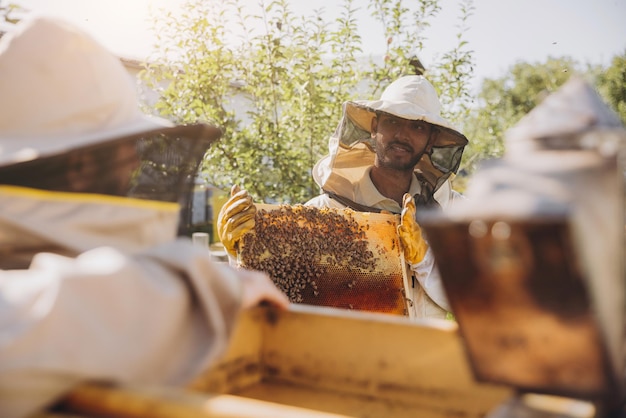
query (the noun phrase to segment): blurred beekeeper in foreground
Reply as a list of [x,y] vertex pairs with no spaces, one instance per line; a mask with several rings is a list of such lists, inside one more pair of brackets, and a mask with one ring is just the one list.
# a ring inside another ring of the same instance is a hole
[[120,61],[89,36],[65,22],[39,17],[22,22],[0,40],[0,410],[3,417],[23,417],[48,405],[80,381],[92,379],[171,384],[185,384],[223,352],[240,310],[265,300],[285,308],[289,302],[264,274],[211,263],[208,251],[197,248],[186,238],[176,239],[179,214],[179,192],[194,173],[209,143],[220,136],[219,130],[208,125],[176,126],[162,120],[148,117],[139,111],[135,88]]

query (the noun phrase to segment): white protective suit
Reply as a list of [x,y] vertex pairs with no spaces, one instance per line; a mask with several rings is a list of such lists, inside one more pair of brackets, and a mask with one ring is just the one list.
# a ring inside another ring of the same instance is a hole
[[[443,288],[432,250],[429,247],[422,262],[410,266],[416,281],[412,281],[409,298],[412,302],[409,315],[413,318],[446,318],[451,309]],[[375,208],[389,211],[393,213],[399,213],[402,209],[397,202],[381,195],[370,180],[369,171],[365,175],[354,188],[354,196],[346,196],[356,202]],[[454,201],[464,198],[461,194],[451,189],[448,182],[435,193],[435,198],[444,210]],[[326,207],[333,208],[346,208],[343,204],[326,194],[322,194],[308,201],[306,205],[322,208]],[[413,181],[409,192],[413,195],[420,192],[418,181]]]
[[[0,249],[26,242],[30,247],[55,248],[56,252],[81,253],[74,258],[45,252],[35,255],[29,269],[0,270],[0,415],[7,418],[25,416],[49,404],[78,382],[92,378],[145,383],[184,384],[223,352],[240,308],[240,284],[230,266],[211,262],[208,252],[193,246],[188,239],[174,240],[179,205],[91,195],[74,195],[71,200],[65,200],[63,194],[0,185]],[[76,247],[75,242],[88,242],[94,249]],[[102,246],[92,245],[100,240]]]
[[[408,120],[423,120],[435,126],[439,131],[431,154],[422,156],[415,169],[415,174],[408,193],[416,197],[430,194],[422,188],[429,187],[434,191],[433,198],[444,211],[454,200],[463,199],[462,195],[452,189],[449,178],[458,168],[464,147],[468,140],[440,115],[440,102],[432,85],[423,76],[405,76],[393,82],[382,94],[380,100],[345,102],[342,119],[329,141],[329,154],[320,160],[313,169],[313,177],[322,190],[348,199],[357,204],[398,214],[403,210],[397,202],[382,195],[373,184],[369,174],[375,162],[374,144],[370,136],[371,121],[376,112],[385,112]],[[450,308],[432,252],[429,248],[422,262],[410,266],[414,276],[408,298],[412,301],[410,316],[414,318],[446,318]],[[344,208],[344,204],[324,193],[305,203],[310,206]]]
[[[119,60],[79,29],[54,19],[40,18],[24,21],[0,40],[0,416],[4,418],[24,417],[49,405],[78,382],[89,379],[127,381],[142,383],[185,384],[224,351],[242,303],[242,285],[234,269],[226,265],[211,263],[209,251],[194,247],[189,239],[176,239],[180,209],[177,203],[84,193],[71,193],[50,187],[37,187],[37,182],[63,185],[64,176],[53,177],[62,169],[43,174],[35,170],[73,153],[91,150],[96,159],[102,157],[101,148],[143,135],[161,136],[172,124],[145,116],[139,111],[135,88]],[[192,140],[215,139],[218,129],[200,126]],[[117,160],[110,167],[124,168],[127,160]],[[100,176],[93,184],[104,184]],[[150,186],[164,185],[160,180]]]

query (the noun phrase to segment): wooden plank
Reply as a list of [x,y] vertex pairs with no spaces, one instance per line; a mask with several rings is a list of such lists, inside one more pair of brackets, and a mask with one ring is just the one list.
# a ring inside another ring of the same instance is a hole
[[[278,312],[271,309],[252,311],[243,319],[236,331],[228,354],[194,383],[193,388],[214,393],[245,393],[246,388],[253,388],[261,393],[271,393],[257,385],[245,385],[241,379],[247,368],[261,374],[259,381],[265,384],[284,384],[310,389],[311,399],[317,399],[319,391],[332,392],[350,397],[367,397],[380,403],[395,402],[426,409],[480,416],[510,396],[513,391],[503,386],[479,384],[473,379],[454,322],[441,320],[412,321],[400,316],[293,304],[288,312]],[[254,367],[248,346],[248,337],[251,329],[263,330],[260,364]],[[307,406],[305,402],[294,406]]]
[[286,313],[265,307],[251,310],[241,316],[228,351],[222,359],[205,372],[188,388],[85,384],[75,389],[63,402],[60,416],[43,416],[38,418],[114,417],[119,418],[257,418],[261,417],[328,418],[406,418],[418,416],[422,418],[471,417],[521,417],[530,407],[541,415],[529,416],[592,418],[594,411],[572,399],[547,399],[542,405],[526,402],[525,412],[518,414],[521,405],[513,391],[506,387],[475,383],[467,364],[455,322],[429,319],[418,323],[397,315],[358,312],[294,304]]
[[348,418],[339,414],[328,413],[231,395],[209,395],[181,389],[172,388],[123,385],[117,386],[108,386],[92,383],[81,385],[66,397],[60,408],[73,416],[92,417],[138,418],[254,418],[263,417],[286,418]]

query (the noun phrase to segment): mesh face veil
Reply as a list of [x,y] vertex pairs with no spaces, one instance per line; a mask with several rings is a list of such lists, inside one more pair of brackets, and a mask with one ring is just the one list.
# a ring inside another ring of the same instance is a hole
[[431,154],[423,154],[415,169],[416,175],[433,192],[439,189],[450,176],[458,170],[464,149],[468,142],[467,138],[455,129],[453,125],[440,115],[440,103],[434,87],[423,76],[405,76],[395,81],[385,89],[379,100],[369,101],[349,101],[344,103],[342,119],[329,141],[329,154],[318,162],[313,171],[314,179],[322,189],[340,195],[345,195],[362,176],[365,170],[375,163],[375,145],[370,132],[372,119],[382,113],[409,120],[420,120],[429,123],[435,131]]
[[15,28],[0,39],[0,101],[0,185],[10,185],[57,192],[84,193],[135,198],[178,203],[182,209],[179,232],[184,233],[190,222],[189,196],[200,164],[210,144],[222,135],[218,128],[203,124],[176,126],[170,121],[142,113],[135,85],[120,60],[89,35],[73,25],[55,18],[37,17],[21,21]]
[[[458,134],[450,128],[434,125],[433,128],[439,131],[438,134],[444,133],[445,139],[436,141],[430,154],[424,154],[416,167],[416,172],[421,175],[433,186],[435,190],[452,174],[456,173],[459,167],[465,146],[467,142],[460,139],[462,138],[452,140],[449,138],[455,138]],[[348,151],[356,145],[360,143],[364,144],[373,154],[375,151],[375,144],[369,130],[362,129],[359,124],[349,117],[344,117],[335,134],[338,139],[338,146]]]
[[181,207],[181,215],[179,233],[185,234],[190,224],[191,209],[189,198],[199,166],[210,144],[219,137],[217,129],[206,125],[190,125],[160,129],[131,135],[85,147],[77,148],[67,152],[21,163],[0,167],[0,184],[20,186],[52,191],[79,193],[89,193],[179,203]]

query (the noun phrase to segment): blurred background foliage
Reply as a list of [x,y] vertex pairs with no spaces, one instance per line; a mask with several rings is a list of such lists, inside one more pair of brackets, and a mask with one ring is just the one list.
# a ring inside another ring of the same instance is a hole
[[357,0],[342,0],[342,14],[327,20],[321,11],[308,16],[294,15],[287,0],[266,1],[263,8],[254,11],[245,0],[189,0],[180,14],[169,14],[155,21],[154,29],[159,37],[157,53],[142,76],[161,95],[154,107],[160,114],[180,122],[202,121],[216,124],[224,130],[223,139],[207,153],[203,171],[207,182],[223,190],[236,183],[249,190],[258,202],[299,204],[320,193],[311,176],[312,167],[327,151],[327,140],[339,121],[343,101],[376,98],[389,83],[404,74],[423,74],[436,86],[442,103],[444,116],[452,120],[470,139],[454,186],[462,191],[466,181],[481,161],[503,155],[505,131],[573,74],[580,74],[589,79],[614,109],[626,120],[626,54],[615,59],[609,68],[587,67],[566,57],[550,58],[545,62],[533,63],[519,62],[500,78],[483,80],[477,95],[470,88],[474,74],[473,52],[465,37],[474,7],[471,0],[461,0],[458,4],[455,48],[440,52],[438,60],[425,68],[419,57],[427,41],[424,31],[441,10],[438,0],[419,0],[408,6],[402,0],[370,0],[358,3],[358,7],[367,7],[383,29],[387,50],[380,60],[365,58],[355,15]]
[[[177,13],[168,12],[154,17],[153,30],[156,35],[155,54],[147,60],[140,79],[157,93],[158,100],[145,104],[147,110],[181,123],[206,122],[220,126],[225,134],[206,155],[202,172],[205,182],[226,191],[235,183],[247,189],[259,203],[301,203],[320,193],[311,176],[312,167],[327,151],[327,142],[341,117],[342,105],[346,100],[376,99],[390,82],[405,74],[424,74],[439,92],[443,112],[469,139],[454,187],[461,192],[481,161],[502,156],[504,149],[505,133],[544,98],[575,74],[586,77],[626,124],[626,50],[605,68],[575,61],[568,57],[550,57],[543,62],[517,62],[500,77],[482,80],[478,88],[472,88],[474,77],[473,52],[465,37],[474,8],[473,0],[459,0],[457,7],[456,44],[450,51],[438,51],[436,61],[424,66],[419,57],[429,41],[423,34],[441,11],[440,0],[340,0],[341,14],[330,18],[317,11],[308,16],[294,14],[288,0],[267,0],[252,7],[249,0],[188,0]],[[357,9],[366,7],[382,28],[386,50],[382,57],[366,57],[358,31]],[[16,2],[0,1],[0,20],[15,23]]]
[[180,122],[202,121],[216,124],[224,130],[223,139],[207,153],[204,170],[207,182],[226,191],[233,183],[245,188],[258,200],[270,203],[301,203],[320,193],[310,174],[313,166],[327,151],[327,141],[339,121],[343,103],[347,100],[376,98],[389,83],[404,74],[424,73],[438,89],[448,117],[457,122],[467,117],[472,101],[469,88],[473,73],[472,53],[464,39],[465,23],[473,10],[472,1],[462,1],[459,11],[458,46],[442,55],[439,62],[426,70],[418,57],[424,45],[423,31],[440,10],[437,0],[421,0],[408,7],[400,0],[371,0],[366,4],[383,28],[387,50],[382,59],[365,58],[355,16],[357,0],[342,0],[340,15],[328,21],[319,10],[310,16],[294,15],[287,0],[266,1],[263,8],[254,11],[245,0],[189,0],[180,14],[169,14],[155,21],[154,31],[158,34],[158,55],[151,58],[143,77],[160,95],[153,108],[162,115]]

